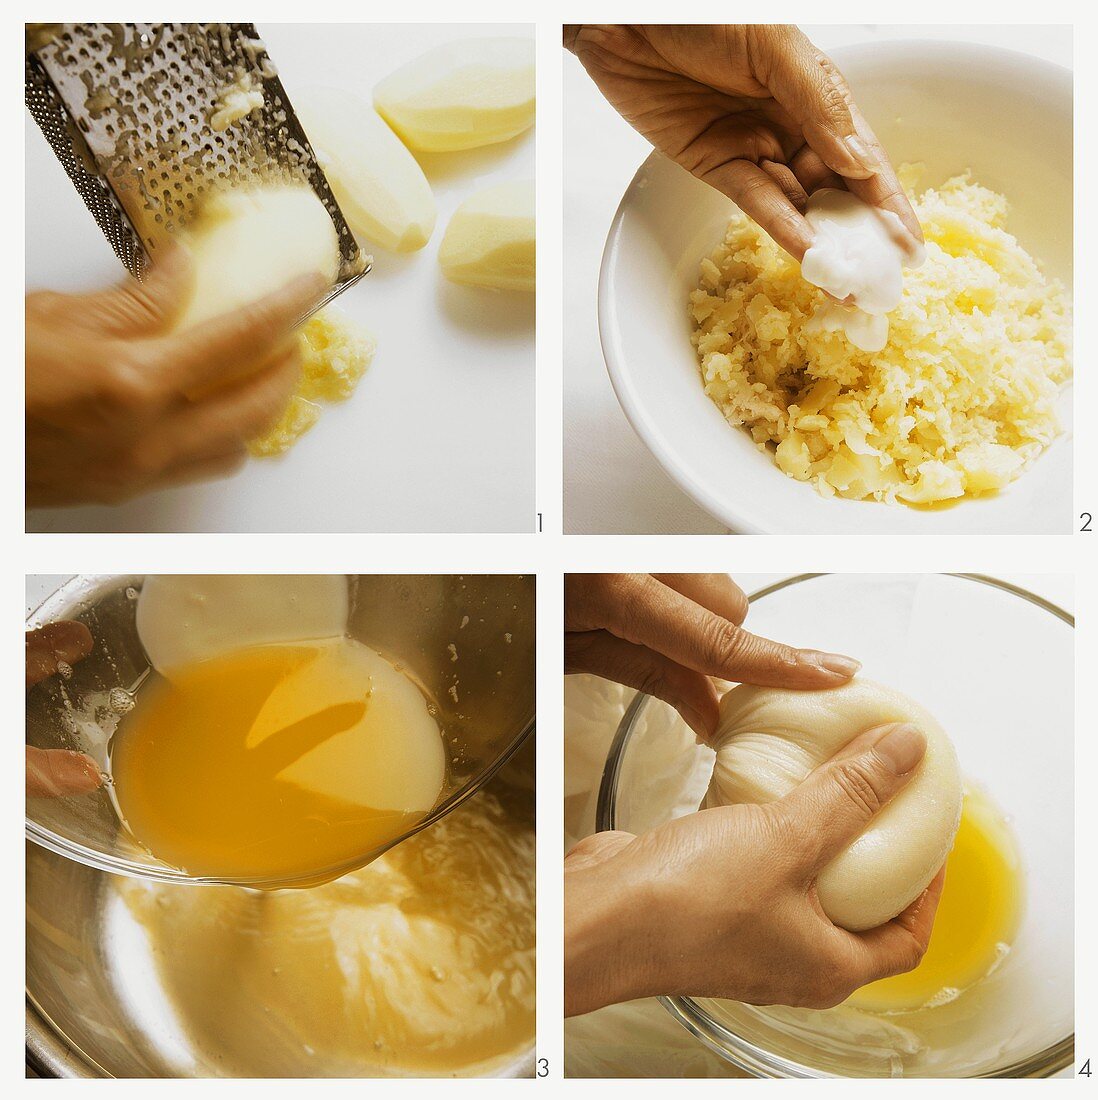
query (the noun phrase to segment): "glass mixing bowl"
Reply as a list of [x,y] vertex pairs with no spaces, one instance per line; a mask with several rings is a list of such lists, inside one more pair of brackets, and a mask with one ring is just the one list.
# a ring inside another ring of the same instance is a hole
[[[965,777],[985,790],[1005,814],[1022,853],[1025,912],[1010,952],[991,974],[948,1005],[883,1017],[847,1008],[816,1011],[683,997],[660,998],[669,1012],[704,1044],[739,1067],[759,1077],[1049,1077],[1071,1063],[1074,1052],[1073,617],[1047,601],[1001,581],[975,575],[819,574],[794,577],[753,594],[748,622],[753,632],[792,644],[850,654],[864,661],[863,674],[907,693],[932,711],[953,738]],[[714,757],[665,704],[639,693],[624,715],[610,749],[599,793],[597,827],[640,832],[697,809],[709,781]]]
[[[413,680],[436,709],[448,752],[447,779],[432,811],[393,844],[426,827],[474,793],[511,756],[533,729],[535,716],[535,578],[497,575],[449,576],[361,575],[349,578],[352,601],[347,633],[381,653]],[[87,624],[96,642],[91,653],[65,673],[37,684],[27,694],[26,741],[30,746],[81,750],[105,767],[108,737],[138,690],[150,667],[136,632],[135,613],[142,582],[140,576],[96,575],[69,578],[28,616],[27,629],[71,618]],[[45,848],[98,870],[174,882],[211,883],[229,880],[191,876],[162,862],[134,844],[120,824],[107,787],[74,797],[27,799],[26,838]],[[316,869],[308,878],[339,876],[365,864],[392,845],[387,844],[341,866]],[[294,885],[283,878],[274,884],[261,879],[231,880],[242,886]],[[452,643],[460,645],[460,665],[453,663]]]

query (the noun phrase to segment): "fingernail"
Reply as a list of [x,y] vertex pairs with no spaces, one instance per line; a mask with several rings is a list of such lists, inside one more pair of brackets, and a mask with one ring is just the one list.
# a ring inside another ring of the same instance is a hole
[[862,667],[861,662],[844,655],[815,651],[802,651],[805,662],[820,669],[842,677],[846,679],[852,678]]
[[900,723],[891,726],[875,744],[874,749],[894,775],[905,775],[917,766],[925,754],[926,748],[926,739],[923,733],[915,726],[905,723]]
[[851,155],[870,173],[875,174],[880,170],[881,166],[876,156],[867,144],[857,135],[852,135],[845,138],[844,142]]
[[906,249],[907,257],[907,265],[912,268],[920,267],[925,262],[926,254],[925,240],[920,236],[916,236],[908,227],[904,227],[909,242]]

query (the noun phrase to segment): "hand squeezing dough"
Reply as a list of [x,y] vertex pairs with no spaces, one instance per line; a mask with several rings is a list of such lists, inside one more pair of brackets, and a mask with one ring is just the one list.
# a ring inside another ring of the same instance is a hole
[[821,691],[797,691],[741,685],[726,694],[721,702],[719,727],[712,743],[718,754],[703,808],[740,803],[765,804],[786,796],[814,770],[862,732],[888,723],[907,722],[921,729],[928,743],[925,755],[910,783],[875,816],[867,830],[821,872],[816,883],[820,903],[831,921],[853,932],[875,927],[895,917],[920,895],[946,860],[960,820],[963,790],[956,754],[945,732],[926,710],[897,691],[860,678],[838,687]]

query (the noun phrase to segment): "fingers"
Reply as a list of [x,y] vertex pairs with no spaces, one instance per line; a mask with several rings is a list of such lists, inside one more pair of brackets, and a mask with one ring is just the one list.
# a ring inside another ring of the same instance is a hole
[[881,164],[880,170],[874,177],[864,180],[849,180],[847,186],[850,191],[869,204],[895,213],[916,242],[922,243],[924,239],[920,223],[882,146],[858,110],[854,107],[854,116],[859,130]]
[[263,433],[277,421],[290,398],[300,374],[300,363],[296,346],[271,366],[226,389],[219,389],[201,402],[186,406],[169,421],[163,432],[148,442],[145,463],[148,468],[166,476],[185,465],[236,458],[248,441]]
[[660,653],[676,663],[700,673],[742,683],[800,689],[822,688],[847,682],[858,670],[860,663],[845,656],[795,648],[753,635],[729,620],[712,613],[647,574],[636,574],[619,577],[619,590],[606,607],[606,627],[617,637]]
[[827,864],[861,835],[871,820],[912,778],[926,751],[926,736],[914,726],[898,723],[875,728],[858,736],[833,757],[810,774],[804,782],[779,803],[780,811],[799,823],[811,823],[811,828],[799,830],[804,840],[802,856],[808,868],[817,869]]
[[58,621],[26,633],[26,688],[30,687],[56,673],[60,664],[73,665],[87,655],[93,649],[94,641],[90,631],[85,624],[75,621]]
[[102,776],[94,761],[85,754],[71,750],[51,749],[47,750],[26,746],[26,797],[61,797],[86,793],[96,789],[102,785]]
[[897,917],[881,926],[864,932],[850,934],[855,944],[855,965],[859,974],[858,985],[906,972],[918,965],[928,948],[935,918],[944,885],[946,871],[944,865],[921,896]]
[[702,178],[731,199],[769,234],[775,242],[800,262],[813,240],[813,233],[801,213],[778,181],[760,166],[750,161],[737,159],[727,162],[707,172]]
[[864,180],[874,175],[881,167],[874,151],[857,130],[850,105],[850,94],[845,81],[837,67],[796,28],[783,28],[783,33],[767,36],[768,54],[763,67],[768,89],[779,104],[799,126],[807,142],[829,168],[848,180]]
[[738,625],[742,624],[748,614],[749,604],[746,596],[727,574],[712,573],[708,574],[653,574],[656,579],[712,612]]
[[[934,921],[943,891],[948,868],[943,864],[925,891],[906,909],[889,923],[900,926],[912,935],[921,946],[924,953],[929,943]],[[861,939],[872,938],[872,934],[876,929],[861,933]]]
[[807,202],[807,193],[792,170],[786,164],[771,160],[763,160],[759,163],[763,171],[775,182],[791,205],[800,213],[804,212]]
[[116,288],[94,297],[93,307],[108,330],[123,336],[149,334],[165,328],[179,311],[190,295],[194,277],[193,264],[185,249],[168,242],[142,282],[129,277]]
[[567,632],[565,638],[565,672],[587,672],[639,690],[669,703],[698,736],[707,741],[716,728],[719,710],[719,702],[716,688],[706,676],[682,667],[666,657],[647,648],[624,641],[605,631]]
[[290,341],[293,328],[321,297],[327,285],[321,275],[307,275],[294,280],[280,290],[242,309],[216,318],[169,338],[169,347],[158,347],[158,359],[168,365],[162,369],[164,381],[177,392],[203,392],[246,375]]
[[581,840],[564,856],[564,867],[566,871],[583,869],[601,864],[627,847],[636,839],[635,835],[624,831],[612,830],[593,834]]
[[167,473],[150,487],[156,489],[176,487],[194,482],[218,480],[232,476],[244,465],[248,457],[248,452],[245,444],[239,444],[227,452],[213,457],[200,459],[177,466]]
[[843,179],[824,164],[817,154],[809,145],[805,145],[793,155],[790,161],[790,168],[807,195],[811,195],[816,191],[824,188],[843,189],[847,186]]
[[247,442],[263,433],[280,418],[301,374],[297,345],[270,366],[227,388],[219,388],[200,402],[182,403],[163,423],[120,452],[113,466],[127,495],[191,481],[228,475],[245,460]]

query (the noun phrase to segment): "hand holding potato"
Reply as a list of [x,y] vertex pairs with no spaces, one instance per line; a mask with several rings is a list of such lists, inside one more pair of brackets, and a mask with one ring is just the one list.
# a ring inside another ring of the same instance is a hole
[[291,395],[300,370],[298,340],[293,328],[327,287],[320,276],[305,276],[243,309],[204,322],[185,332],[175,331],[177,315],[191,288],[192,268],[183,250],[174,250],[142,285],[130,279],[113,290],[83,296],[39,291],[26,297],[26,499],[29,506],[120,502],[139,493],[184,482],[226,476],[246,459],[246,443],[277,420]]

